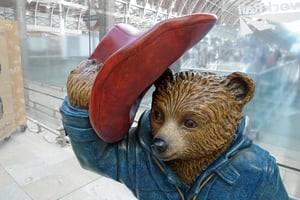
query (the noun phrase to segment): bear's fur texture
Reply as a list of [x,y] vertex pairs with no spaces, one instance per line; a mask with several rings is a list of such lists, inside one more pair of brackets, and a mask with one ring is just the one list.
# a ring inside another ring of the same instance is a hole
[[[176,174],[187,184],[192,184],[196,177],[228,148],[233,140],[242,115],[243,106],[250,101],[253,96],[255,87],[253,80],[245,74],[240,72],[235,72],[226,76],[219,76],[210,72],[195,73],[191,71],[178,73],[174,75],[169,68],[155,83],[156,89],[153,94],[151,113],[150,119],[153,137],[163,143],[163,147],[157,147],[153,144],[153,151],[157,157],[169,164]],[[94,60],[86,60],[82,62],[71,72],[67,82],[67,90],[71,105],[79,108],[88,109],[90,94],[95,78],[101,66],[96,64]]]
[[89,108],[89,104],[92,87],[94,83],[96,77],[102,65],[103,64],[97,64],[95,60],[83,60],[78,66],[71,71],[68,77],[67,84],[67,91],[70,102],[73,106],[80,108],[87,109]]
[[241,118],[242,118],[242,110],[245,104],[250,101],[253,96],[255,87],[253,80],[245,74],[240,72],[235,72],[226,76],[217,76],[216,74],[208,72],[183,72],[173,75],[171,71],[167,70],[155,83],[156,89],[153,94],[153,98],[150,121],[154,140],[159,140],[159,147],[153,147],[153,150],[157,157],[168,163],[178,176],[187,184],[192,184],[196,177],[221,155],[222,155],[232,142]]

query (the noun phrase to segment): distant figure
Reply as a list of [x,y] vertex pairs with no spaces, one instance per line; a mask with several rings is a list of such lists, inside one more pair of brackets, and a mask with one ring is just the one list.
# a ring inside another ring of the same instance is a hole
[[3,108],[2,98],[0,96],[0,121],[2,118],[4,113]]

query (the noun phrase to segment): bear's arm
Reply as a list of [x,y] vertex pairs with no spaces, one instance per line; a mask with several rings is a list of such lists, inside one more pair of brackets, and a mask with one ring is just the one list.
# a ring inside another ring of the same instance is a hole
[[265,170],[264,176],[263,176],[260,187],[259,187],[255,196],[255,199],[262,199],[283,200],[288,200],[289,198],[281,179],[278,166],[275,159],[271,156],[269,156],[268,163],[264,170]]
[[117,143],[110,144],[103,141],[96,135],[89,121],[88,111],[84,109],[79,109],[71,106],[67,97],[60,109],[62,116],[63,125],[72,145],[73,150],[80,164],[83,168],[113,179],[123,183],[134,192],[135,178],[133,177],[135,174],[135,169],[129,166],[135,166],[136,162],[135,151],[136,142],[135,137],[134,130],[131,130],[127,137]]

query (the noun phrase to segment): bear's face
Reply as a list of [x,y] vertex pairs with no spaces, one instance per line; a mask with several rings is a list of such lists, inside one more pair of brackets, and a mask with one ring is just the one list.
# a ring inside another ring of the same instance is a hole
[[242,115],[242,107],[252,98],[254,91],[254,83],[246,74],[240,73],[233,73],[227,76],[220,77],[213,73],[206,73],[182,72],[174,76],[169,72],[157,83],[157,87],[153,95],[152,108],[150,117],[153,137],[152,148],[157,157],[164,161],[177,160],[197,160],[219,155],[229,146],[232,141]]

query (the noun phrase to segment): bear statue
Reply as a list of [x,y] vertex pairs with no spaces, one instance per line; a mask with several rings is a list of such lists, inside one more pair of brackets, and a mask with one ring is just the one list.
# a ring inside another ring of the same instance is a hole
[[[216,21],[215,16],[207,14],[196,14],[163,21],[145,33],[138,33],[124,25],[115,26],[101,42],[90,58],[81,62],[69,75],[67,86],[68,95],[60,109],[65,130],[70,139],[73,150],[82,167],[125,184],[138,199],[154,200],[207,199],[239,199],[273,199],[289,199],[282,182],[275,159],[266,151],[256,145],[247,137],[248,121],[243,114],[243,108],[254,95],[255,85],[252,79],[245,73],[235,72],[223,76],[210,72],[200,72],[190,71],[174,73],[167,67],[204,36]],[[156,87],[153,93],[151,109],[143,112],[136,126],[131,126],[142,97],[152,84]]]

